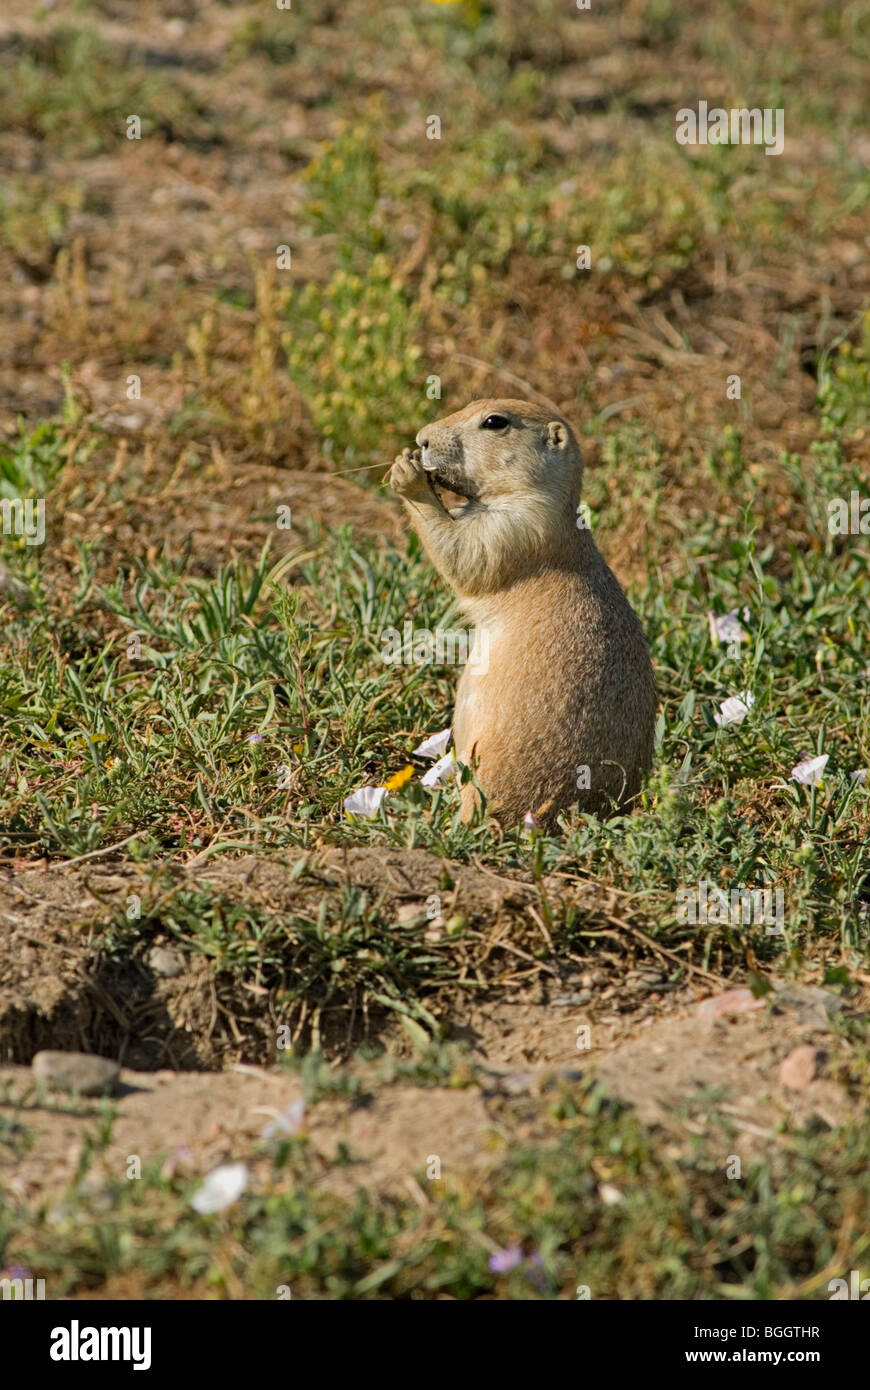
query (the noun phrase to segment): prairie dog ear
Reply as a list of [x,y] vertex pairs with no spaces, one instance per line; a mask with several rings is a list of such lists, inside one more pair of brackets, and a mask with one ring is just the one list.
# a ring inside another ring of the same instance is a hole
[[547,446],[564,452],[568,448],[569,442],[569,435],[566,426],[560,421],[550,421],[545,428],[545,437]]

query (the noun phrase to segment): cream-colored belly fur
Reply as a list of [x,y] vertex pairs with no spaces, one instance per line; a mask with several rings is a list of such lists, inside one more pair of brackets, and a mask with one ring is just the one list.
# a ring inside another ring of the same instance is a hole
[[[575,800],[584,810],[602,810],[609,795],[619,802],[638,791],[640,769],[649,764],[655,711],[655,690],[642,630],[618,586],[602,561],[593,586],[580,574],[549,573],[530,579],[499,595],[499,618],[497,623],[471,603],[465,606],[477,629],[488,632],[488,663],[468,663],[459,681],[454,718],[454,736],[458,760],[476,767],[478,779],[488,792],[488,811],[510,824],[529,812],[545,823]],[[471,815],[477,794],[470,784],[463,789],[463,817]]]

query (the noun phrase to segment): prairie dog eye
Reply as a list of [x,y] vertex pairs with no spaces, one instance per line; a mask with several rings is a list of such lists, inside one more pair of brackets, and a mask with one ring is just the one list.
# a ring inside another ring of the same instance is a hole
[[492,414],[485,418],[480,425],[480,429],[499,430],[503,430],[509,428],[511,422],[506,417],[496,414]]

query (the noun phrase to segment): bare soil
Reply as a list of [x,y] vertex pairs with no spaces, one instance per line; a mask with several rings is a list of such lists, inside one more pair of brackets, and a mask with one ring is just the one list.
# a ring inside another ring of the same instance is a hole
[[[782,1141],[779,1130],[811,1121],[833,1128],[849,1112],[849,1096],[837,1079],[837,1061],[847,1047],[832,1025],[845,1008],[838,996],[818,987],[777,982],[771,1005],[735,1017],[709,1018],[698,1013],[699,1002],[722,989],[701,976],[674,991],[653,954],[629,960],[630,949],[590,958],[588,968],[555,980],[542,971],[512,990],[494,988],[474,1002],[459,995],[427,1002],[443,1016],[447,1036],[470,1046],[468,1082],[460,1089],[379,1083],[373,1069],[354,1062],[349,1073],[363,1078],[362,1092],[350,1098],[324,1097],[311,1108],[304,1129],[315,1151],[331,1157],[344,1142],[355,1160],[332,1184],[404,1189],[431,1155],[465,1170],[492,1161],[503,1145],[534,1139],[548,1089],[598,1078],[610,1096],[634,1109],[642,1121],[679,1143],[724,1124],[743,1154]],[[0,1049],[8,1062],[0,1070],[7,1101],[22,1101],[16,1117],[36,1138],[26,1155],[0,1161],[0,1182],[21,1201],[59,1195],[72,1179],[103,1103],[39,1095],[26,1064],[38,1049],[52,1047],[121,1057],[125,1063],[111,1143],[90,1176],[123,1173],[129,1155],[180,1163],[186,1173],[203,1174],[218,1163],[248,1157],[256,1165],[262,1129],[301,1094],[299,1078],[281,1067],[275,1037],[282,1015],[267,991],[215,975],[207,958],[186,956],[183,974],[163,979],[148,966],[148,951],[162,939],[143,940],[123,965],[102,961],[93,941],[112,901],[144,887],[132,866],[97,861],[72,867],[42,865],[5,873],[0,884],[0,912],[11,929],[0,935]],[[392,910],[419,906],[440,881],[442,863],[422,851],[331,850],[320,858],[320,886],[348,877],[361,888],[379,886]],[[533,887],[456,865],[452,907],[489,926],[493,941],[536,897]],[[189,872],[287,911],[316,888],[291,881],[286,865],[251,857]],[[778,1074],[781,1061],[801,1043],[813,1046],[819,1057],[818,1075],[799,1090],[786,1087]],[[368,1019],[345,1044],[379,1040],[394,1057],[409,1051],[408,1041],[390,1018]]]

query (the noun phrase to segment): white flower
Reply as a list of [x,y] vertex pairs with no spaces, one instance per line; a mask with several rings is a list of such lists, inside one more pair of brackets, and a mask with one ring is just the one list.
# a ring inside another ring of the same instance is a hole
[[742,723],[754,703],[754,696],[748,691],[743,691],[737,696],[727,698],[720,706],[720,712],[714,715],[714,719],[717,725],[721,727],[736,723]]
[[413,750],[413,754],[434,759],[442,757],[446,752],[451,735],[451,729],[447,728],[439,733],[429,736],[419,746]]
[[803,785],[813,784],[818,786],[822,785],[822,776],[830,755],[822,755],[818,757],[802,760],[792,770],[789,780],[794,780]]
[[866,784],[869,769],[865,768],[860,768],[850,773],[850,780],[858,783],[862,785]]
[[[712,611],[708,611],[707,616],[710,629],[711,641],[715,644],[748,641],[748,635],[742,626],[738,618],[739,610],[735,609],[723,616],[717,616]],[[749,609],[743,608],[743,619],[749,619]]]
[[422,784],[427,787],[435,787],[441,785],[451,777],[457,777],[460,772],[453,753],[451,752],[440,758],[421,778]]
[[208,1174],[202,1186],[195,1194],[191,1201],[191,1205],[199,1214],[212,1214],[233,1204],[245,1190],[248,1180],[248,1169],[244,1163],[219,1166]]
[[357,815],[369,819],[374,819],[379,811],[382,801],[389,794],[384,786],[364,786],[353,793],[343,801],[343,808],[350,815]]

